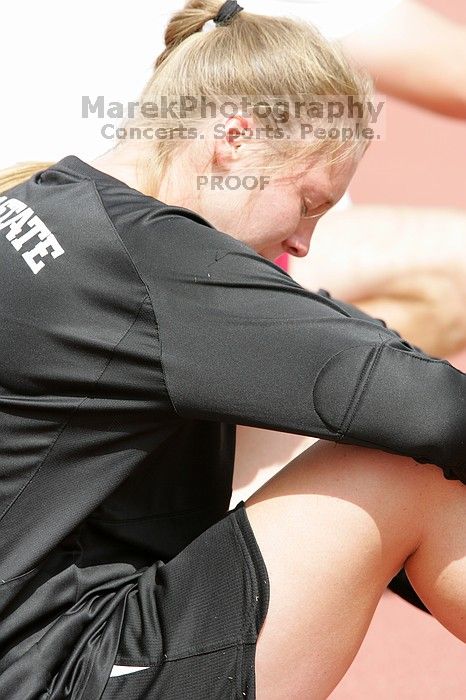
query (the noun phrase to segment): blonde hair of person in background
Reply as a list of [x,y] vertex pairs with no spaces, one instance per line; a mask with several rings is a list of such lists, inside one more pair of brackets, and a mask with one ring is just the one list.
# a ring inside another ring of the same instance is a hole
[[49,167],[53,164],[52,162],[32,161],[26,161],[28,162],[19,163],[8,168],[0,170],[0,192],[3,192],[13,187],[30,178],[35,173]]

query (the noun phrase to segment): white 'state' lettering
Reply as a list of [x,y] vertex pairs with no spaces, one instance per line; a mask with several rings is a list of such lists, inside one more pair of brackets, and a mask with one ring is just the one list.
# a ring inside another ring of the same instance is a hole
[[36,237],[35,246],[22,253],[23,258],[35,275],[46,265],[40,260],[50,254],[52,258],[56,258],[65,252],[55,237],[40,218],[36,215],[32,209],[18,199],[1,196],[0,201],[0,231],[6,231],[6,238],[16,251],[20,251],[27,242]]

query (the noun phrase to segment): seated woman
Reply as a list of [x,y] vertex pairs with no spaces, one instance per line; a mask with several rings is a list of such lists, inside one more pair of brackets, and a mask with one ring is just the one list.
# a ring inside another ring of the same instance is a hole
[[[367,145],[356,130],[366,126],[367,114],[342,120],[340,126],[353,126],[353,138],[342,140],[325,130],[325,119],[316,119],[325,137],[302,128],[309,118],[294,112],[295,101],[340,100],[356,96],[366,104],[371,95],[370,80],[351,69],[342,54],[309,26],[291,20],[254,16],[230,1],[193,0],[168,23],[165,48],[141,97],[142,106],[118,147],[88,164],[72,154],[43,169],[20,173],[0,194],[1,279],[3,340],[0,350],[2,462],[0,586],[0,698],[192,699],[242,697],[268,700],[327,697],[353,660],[384,587],[403,565],[419,595],[436,618],[459,639],[466,641],[466,531],[465,375],[413,346],[384,323],[325,293],[306,290],[272,262],[280,252],[308,247],[316,221],[343,195]],[[237,423],[321,438],[248,499],[229,511]],[[264,101],[289,100],[285,118],[263,111]],[[195,108],[186,114],[186,97],[199,98]],[[238,96],[250,104],[230,111]],[[212,32],[200,31],[212,19]]]

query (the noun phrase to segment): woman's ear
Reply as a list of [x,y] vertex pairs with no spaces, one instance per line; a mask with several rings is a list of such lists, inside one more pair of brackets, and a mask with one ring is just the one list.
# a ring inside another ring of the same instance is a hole
[[253,119],[240,114],[225,118],[221,131],[214,137],[214,162],[221,168],[228,170],[232,163],[238,159],[239,155],[239,148],[247,141],[246,133],[253,128]]

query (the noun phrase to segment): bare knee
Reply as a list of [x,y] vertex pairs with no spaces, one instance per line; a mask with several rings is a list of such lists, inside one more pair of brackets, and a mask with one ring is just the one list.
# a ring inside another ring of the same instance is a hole
[[[439,468],[432,465],[419,465],[411,459],[388,454],[377,450],[319,441],[300,454],[245,501],[246,509],[270,575],[270,606],[257,645],[256,665],[259,697],[274,699],[284,697],[327,697],[349,667],[364,637],[381,594],[391,578],[408,561],[413,577],[423,581],[421,570],[426,566],[417,553],[425,554],[428,562],[432,554],[426,543],[432,543],[432,512],[442,501],[445,511],[450,509],[452,482],[447,482]],[[447,621],[452,619],[455,603],[451,580],[438,603],[439,611],[449,600],[452,605]],[[459,522],[465,522],[464,499],[456,484]],[[448,533],[440,528],[437,546],[439,550]],[[453,553],[466,559],[461,541]],[[466,576],[454,571],[454,577],[459,587]],[[423,590],[416,588],[423,599]]]
[[[387,577],[385,586],[398,570],[404,566],[414,588],[425,604],[437,619],[461,639],[466,639],[466,513],[466,488],[462,483],[445,479],[442,471],[437,465],[416,463],[412,458],[394,455],[378,450],[320,440],[301,453],[252,496],[247,503],[252,503],[279,496],[293,498],[288,504],[295,514],[300,512],[302,518],[306,518],[306,497],[312,494],[330,497],[355,506],[360,514],[360,524],[365,533],[366,550],[372,553],[374,576],[378,574]],[[333,516],[337,520],[344,511],[336,509]]]
[[363,448],[319,442],[307,449],[267,482],[244,503],[270,576],[270,605],[257,647],[258,697],[326,697],[345,672],[358,650],[381,595],[389,581],[418,546],[422,533],[416,497],[422,500],[422,489],[409,469],[410,460]]
[[369,516],[376,526],[382,538],[385,549],[383,553],[388,555],[387,547],[391,549],[391,557],[397,552],[395,573],[402,567],[405,560],[416,550],[422,540],[425,520],[428,516],[435,484],[439,478],[445,480],[440,469],[431,465],[419,465],[412,458],[394,455],[378,450],[320,440],[301,453],[251,496],[246,503],[250,504],[279,496],[293,496],[293,512],[298,510],[300,501],[304,504],[306,495],[316,494],[351,503]]

